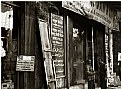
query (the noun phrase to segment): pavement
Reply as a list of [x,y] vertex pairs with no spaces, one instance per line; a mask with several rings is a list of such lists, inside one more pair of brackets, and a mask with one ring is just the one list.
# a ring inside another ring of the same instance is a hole
[[109,87],[106,89],[121,89],[121,86],[116,86],[118,87]]
[[[118,87],[109,87],[106,89],[121,89],[121,86],[116,86]],[[96,87],[95,89],[102,89],[100,87]]]
[[96,87],[95,89],[102,89],[100,87]]

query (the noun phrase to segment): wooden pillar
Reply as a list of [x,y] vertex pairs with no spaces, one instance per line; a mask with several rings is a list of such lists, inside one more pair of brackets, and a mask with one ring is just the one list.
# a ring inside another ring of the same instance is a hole
[[[19,35],[20,33],[20,48],[19,55],[34,56],[35,54],[35,28],[36,30],[35,26],[36,22],[35,24],[35,2],[22,2],[21,7],[21,27]],[[18,73],[19,79],[18,77],[19,85],[19,89],[34,89],[34,71],[32,72],[27,71],[29,72],[20,72]]]
[[[21,18],[20,23],[20,27],[21,27],[19,31],[19,36],[18,34],[19,38],[18,36],[19,48],[18,47],[19,50],[18,55],[23,55],[24,53],[24,44],[25,36],[23,35],[25,35],[24,31],[24,27],[25,21],[24,22],[25,16],[24,18],[25,14],[24,12],[23,12],[25,7],[24,4],[24,2],[21,2],[21,7],[20,12],[21,16],[20,14]],[[24,80],[23,82],[24,77],[24,73],[19,71],[18,73],[17,71],[17,89],[24,89]]]
[[68,83],[68,76],[67,78],[68,74],[67,70],[68,71],[67,61],[68,63],[67,58],[67,38],[66,40],[67,36],[67,17],[65,13],[64,16],[64,39],[65,37],[64,41],[64,45],[65,53],[64,51],[65,55],[64,53],[65,58],[64,56],[65,60],[65,76],[66,74],[65,82],[66,86],[68,86],[67,81]]
[[94,38],[93,40],[94,35],[93,22],[92,23],[92,38],[91,36],[92,40],[92,61],[93,67],[92,65],[94,71]]
[[67,69],[68,77],[67,75],[68,79],[68,87],[70,87],[71,82],[70,82],[72,77],[71,76],[70,72],[71,74],[70,70],[71,72],[72,69],[70,65],[72,62],[71,63],[72,59],[71,60],[72,56],[71,54],[72,54],[70,51],[70,50],[72,46],[70,43],[72,40],[72,31],[69,31],[73,29],[73,23],[72,19],[68,16],[67,17],[67,65],[68,71]]

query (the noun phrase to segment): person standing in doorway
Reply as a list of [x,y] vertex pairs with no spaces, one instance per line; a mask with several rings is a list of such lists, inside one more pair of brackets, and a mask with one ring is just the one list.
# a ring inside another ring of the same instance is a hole
[[87,70],[88,82],[88,89],[95,89],[94,78],[94,74],[95,74],[91,65],[91,60],[89,60],[87,66]]
[[100,79],[100,83],[101,89],[107,89],[106,86],[106,66],[104,62],[103,63],[102,58],[100,58],[99,61],[99,69]]

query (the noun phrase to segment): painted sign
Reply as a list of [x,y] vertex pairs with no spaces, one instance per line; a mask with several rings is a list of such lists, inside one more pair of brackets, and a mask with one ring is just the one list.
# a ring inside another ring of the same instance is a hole
[[[112,46],[111,48],[112,44],[112,40],[111,31],[112,30],[106,29],[105,34],[105,51],[106,57],[107,71],[107,87],[112,84],[113,80],[113,75],[112,77],[113,73],[113,59],[111,51],[112,53]],[[110,50],[109,51],[109,49],[110,49]]]
[[66,8],[67,9],[77,13],[83,15],[87,16],[89,19],[93,19],[109,27],[110,29],[111,27],[114,31],[114,29],[119,31],[118,17],[117,16],[116,11],[115,11],[111,9],[105,4],[100,2],[88,1],[62,1],[62,7]]
[[63,41],[64,43],[63,27],[63,17],[61,16],[57,16],[59,15],[52,14],[52,32],[51,30],[52,44],[53,52],[55,56],[55,62],[54,60],[55,64],[56,69],[55,67],[56,71],[56,77],[63,76],[64,74],[64,62],[63,58],[64,54]]
[[21,55],[17,57],[16,71],[34,71],[34,66],[35,56],[25,56]]
[[65,68],[64,65],[65,67],[64,62],[64,38],[63,23],[63,17],[58,15],[52,14],[51,15],[51,33],[52,47],[54,59],[53,57],[54,60],[55,72],[56,77],[55,75],[56,79],[56,84],[57,88],[64,87],[65,83],[64,85],[65,78],[64,69]]
[[105,34],[105,50],[106,58],[107,70],[107,86],[110,85],[110,84],[112,80],[113,79],[109,77],[111,77],[110,70],[110,66],[109,68],[110,65],[108,59],[109,61],[109,35],[107,34]]

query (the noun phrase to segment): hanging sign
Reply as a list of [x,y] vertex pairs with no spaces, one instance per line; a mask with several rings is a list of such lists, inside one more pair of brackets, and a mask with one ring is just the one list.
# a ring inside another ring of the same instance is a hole
[[84,1],[62,1],[62,7],[77,13],[88,17],[89,19],[93,19],[109,27],[110,29],[111,27],[114,31],[114,29],[119,31],[119,27],[117,14],[116,11],[115,11],[111,9],[105,4],[100,2]]
[[17,57],[16,71],[34,71],[34,66],[35,56],[25,56],[21,55]]

